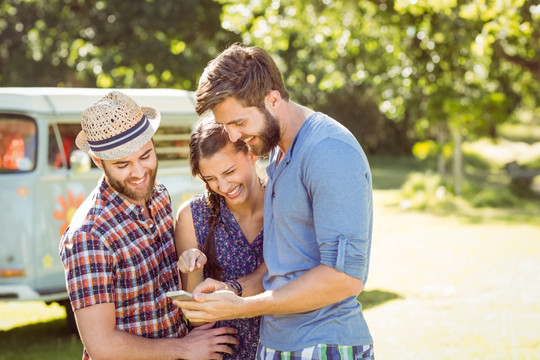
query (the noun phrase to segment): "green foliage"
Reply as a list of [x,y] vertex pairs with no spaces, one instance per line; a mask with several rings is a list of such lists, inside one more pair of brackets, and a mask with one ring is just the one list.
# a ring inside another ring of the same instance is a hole
[[420,210],[449,210],[453,208],[453,195],[449,192],[447,187],[443,182],[441,178],[438,174],[428,173],[411,173],[406,182],[402,185],[401,194],[403,200],[400,204],[400,207],[406,209],[410,208]]
[[[533,1],[487,2],[469,2],[425,0],[367,1],[358,2],[326,0],[320,3],[291,0],[230,1],[222,0],[224,12],[222,21],[223,27],[239,34],[245,43],[263,47],[275,56],[294,99],[313,107],[324,103],[326,108],[334,106],[336,115],[341,113],[342,103],[334,101],[333,93],[364,94],[366,89],[374,89],[379,109],[388,122],[383,123],[386,131],[390,124],[398,124],[401,131],[390,134],[399,138],[398,143],[411,145],[417,140],[433,138],[445,126],[459,129],[462,135],[472,139],[483,135],[496,136],[496,126],[508,120],[516,108],[522,104],[533,108],[539,104],[540,87],[537,80],[540,76],[537,65],[540,58],[539,32],[540,26],[540,8]],[[365,110],[360,102],[349,102],[347,111],[358,118]],[[386,144],[377,125],[367,129],[380,132],[372,134],[379,144]]]
[[372,90],[360,87],[358,87],[351,91],[345,87],[334,91],[326,95],[319,104],[315,104],[314,108],[327,114],[340,121],[344,125],[354,134],[362,145],[364,150],[370,153],[374,153],[378,150],[385,149],[388,153],[401,154],[408,151],[411,145],[398,134],[403,130],[399,125],[389,121],[383,117],[378,108],[375,97]]
[[487,159],[480,153],[474,151],[474,149],[463,147],[463,151],[464,165],[466,170],[470,168],[469,172],[474,172],[480,170],[488,170],[493,169],[494,165],[490,163],[488,159]]
[[499,126],[513,119],[515,112],[523,108],[536,109],[540,103],[540,7],[535,0],[484,1],[430,0],[383,0],[371,1],[325,0],[318,2],[295,0],[186,0],[182,1],[162,0],[143,1],[101,0],[0,0],[0,37],[0,85],[7,86],[172,87],[194,90],[204,66],[227,45],[236,41],[263,47],[273,55],[283,73],[285,82],[294,100],[330,114],[350,128],[369,152],[385,150],[395,154],[409,151],[415,142],[436,138],[443,145],[451,140],[436,135],[456,129],[469,140],[484,136],[496,137]]
[[521,166],[526,169],[540,169],[540,156],[537,157],[533,158],[530,159],[530,160],[520,163],[520,167]]
[[407,179],[410,173],[414,171],[418,172],[425,171],[427,165],[418,161],[413,156],[392,156],[375,154],[369,156],[369,162],[372,174],[373,182],[373,188],[377,190],[400,189],[403,184]]
[[467,199],[471,205],[478,208],[483,207],[490,207],[494,208],[507,207],[512,207],[517,205],[521,202],[518,197],[512,191],[510,187],[477,182],[467,181],[463,187],[463,197]]
[[522,142],[532,144],[536,142],[540,142],[540,125],[527,124],[519,123],[505,123],[498,126],[497,131],[500,136],[511,141]]
[[[429,173],[411,173],[407,180],[403,185],[401,189],[401,194],[402,200],[399,206],[404,209],[428,210],[437,212],[454,210],[458,205],[458,200],[451,194],[452,188],[448,186],[441,180],[440,176]],[[522,202],[521,198],[526,195],[522,191],[527,191],[528,196],[531,197],[531,190],[515,189],[510,186],[502,184],[491,183],[487,181],[476,181],[468,179],[463,183],[462,198],[475,208],[505,208],[519,206]]]
[[395,293],[387,291],[377,290],[371,290],[369,291],[363,291],[358,295],[357,299],[362,305],[362,309],[366,310],[382,304],[389,301],[399,299],[402,297]]
[[40,0],[28,1],[2,0],[0,4],[0,13],[11,15],[0,18],[0,83],[4,86],[50,86],[127,87],[168,87],[194,89],[205,64],[227,44],[238,39],[235,35],[221,29],[220,20],[221,6],[211,0],[186,0],[179,2],[164,0],[145,1],[97,0],[82,1],[60,0]]
[[439,151],[439,146],[435,141],[431,140],[427,140],[425,141],[420,141],[415,143],[412,148],[412,152],[413,156],[419,160],[425,160],[429,158],[434,159],[437,155]]

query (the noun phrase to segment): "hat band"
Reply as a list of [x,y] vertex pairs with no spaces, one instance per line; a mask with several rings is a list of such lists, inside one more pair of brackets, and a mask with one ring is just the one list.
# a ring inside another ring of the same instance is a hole
[[94,141],[87,140],[88,143],[91,150],[95,152],[100,152],[108,150],[122,145],[134,139],[143,133],[150,125],[147,117],[144,113],[140,121],[132,127],[125,131],[110,138],[102,140]]

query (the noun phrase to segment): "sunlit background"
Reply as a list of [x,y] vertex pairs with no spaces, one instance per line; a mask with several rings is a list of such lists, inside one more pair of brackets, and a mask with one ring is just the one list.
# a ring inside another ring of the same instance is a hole
[[[275,58],[293,100],[333,116],[352,131],[368,154],[373,172],[375,195],[375,223],[370,281],[360,298],[367,304],[365,312],[374,337],[377,359],[540,359],[540,349],[540,131],[540,5],[537,0],[394,0],[352,1],[246,0],[136,0],[0,0],[0,87],[174,88],[194,91],[206,63],[234,41],[262,47]],[[64,326],[62,308],[54,304],[0,302],[0,359],[36,358],[69,359],[81,356],[80,342]],[[40,341],[47,334],[55,337]]]

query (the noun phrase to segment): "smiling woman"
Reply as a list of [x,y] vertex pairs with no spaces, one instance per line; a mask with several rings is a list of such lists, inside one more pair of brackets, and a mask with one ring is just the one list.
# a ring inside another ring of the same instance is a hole
[[[196,196],[183,204],[178,212],[175,239],[176,248],[179,255],[178,266],[181,273],[183,289],[192,292],[205,277],[224,281],[228,285],[228,289],[239,295],[262,291],[261,281],[266,269],[262,257],[262,241],[264,187],[257,174],[256,165],[257,157],[248,151],[248,147],[243,141],[231,142],[223,126],[216,123],[211,116],[203,119],[195,126],[190,143],[190,163],[193,176],[200,177],[205,183],[207,192],[203,195]],[[239,343],[232,356],[225,355],[224,359],[254,359],[258,338],[260,317],[249,319],[242,319],[220,322],[217,326],[230,326],[237,329]],[[260,285],[250,289],[245,278],[251,274],[256,274],[255,282]]]

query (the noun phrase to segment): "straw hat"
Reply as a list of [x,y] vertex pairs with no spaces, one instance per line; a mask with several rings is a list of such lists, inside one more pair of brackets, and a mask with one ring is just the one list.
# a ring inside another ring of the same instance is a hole
[[159,126],[161,118],[159,111],[153,107],[139,106],[129,97],[118,91],[113,91],[82,112],[81,124],[82,128],[76,139],[76,145],[91,156],[106,160],[111,160],[123,158],[137,151],[150,140]]

